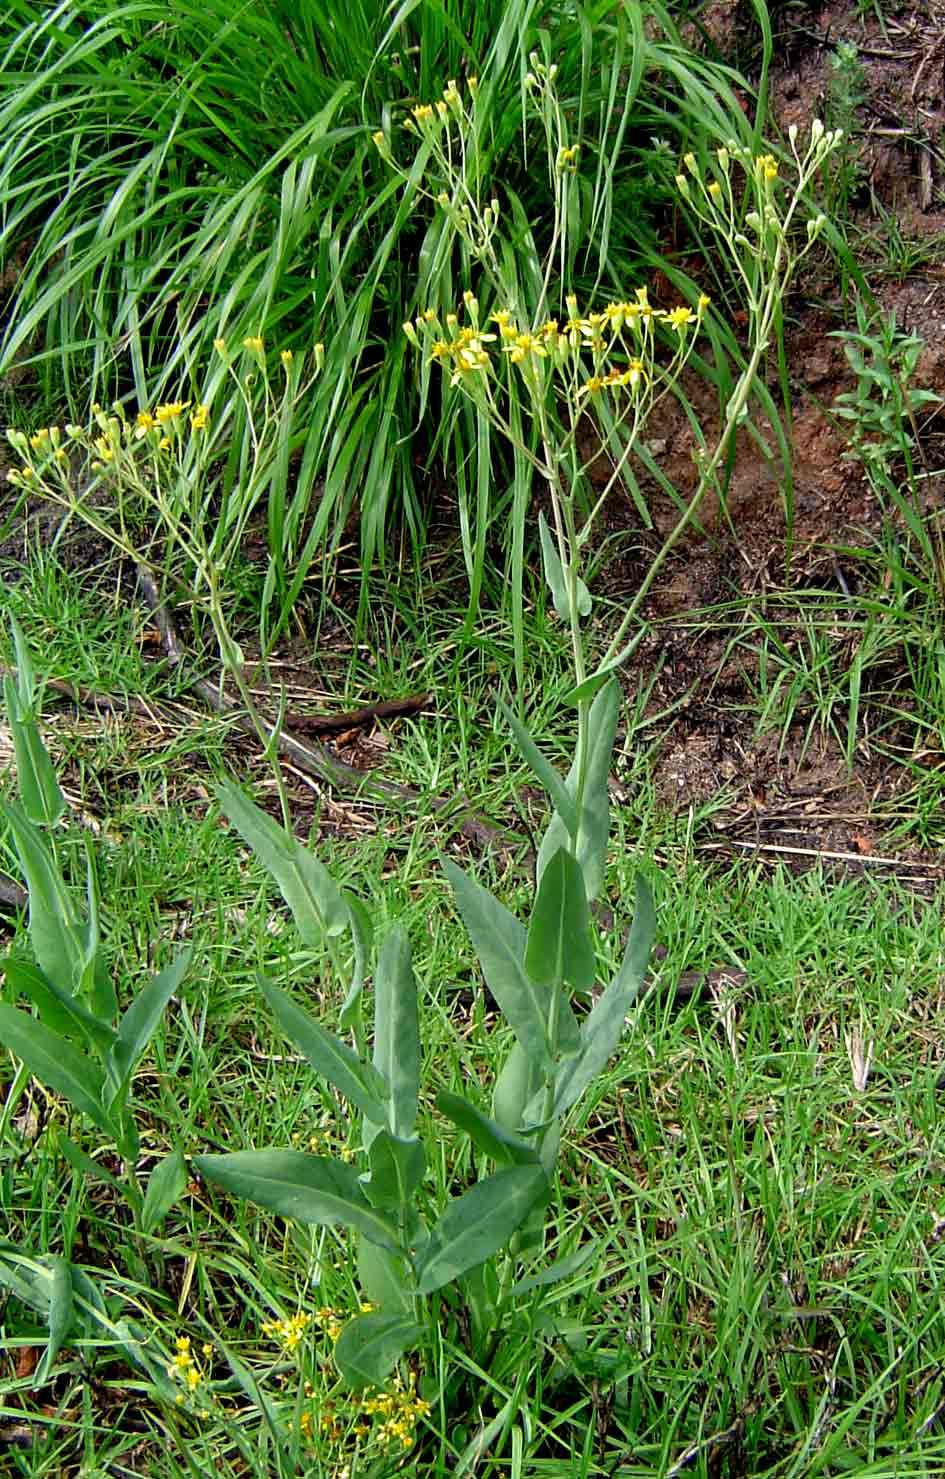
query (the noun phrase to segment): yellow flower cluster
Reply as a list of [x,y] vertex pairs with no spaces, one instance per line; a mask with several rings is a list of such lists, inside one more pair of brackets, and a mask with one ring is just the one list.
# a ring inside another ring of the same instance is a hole
[[[430,1404],[416,1394],[416,1373],[411,1371],[407,1386],[397,1377],[389,1389],[382,1391],[367,1390],[359,1396],[351,1397],[353,1425],[350,1430],[355,1438],[365,1439],[372,1436],[383,1449],[405,1453],[414,1446],[417,1422],[428,1415],[431,1409]],[[329,1401],[322,1406],[320,1421],[321,1432],[336,1443],[345,1437],[346,1427],[335,1403]],[[300,1418],[299,1427],[303,1436],[313,1437],[314,1429],[312,1414],[306,1411]]]
[[[431,103],[421,103],[411,109],[411,118],[405,121],[405,129],[427,135],[436,131],[441,124],[451,117],[463,118],[465,109],[461,92],[455,80],[449,80],[440,98]],[[467,79],[467,87],[471,101],[475,105],[478,89],[478,77],[472,76]],[[381,153],[385,153],[387,148],[386,137],[382,131],[378,131],[371,137]]]
[[609,302],[602,311],[580,316],[575,296],[566,298],[567,319],[550,319],[533,328],[523,327],[508,309],[500,308],[489,317],[490,331],[481,326],[478,301],[470,292],[463,296],[469,322],[461,327],[456,313],[447,314],[443,325],[434,310],[426,310],[414,321],[403,324],[404,332],[415,347],[428,349],[429,359],[445,367],[454,386],[494,372],[497,355],[505,356],[527,376],[542,373],[545,365],[582,370],[587,365],[582,356],[590,356],[590,372],[577,393],[592,396],[607,388],[625,388],[635,394],[646,386],[655,325],[663,323],[680,341],[699,324],[710,300],[702,294],[695,309],[683,304],[665,311],[650,304],[646,287],[637,289],[633,300]]
[[264,1322],[261,1327],[263,1335],[274,1337],[285,1352],[292,1354],[297,1350],[312,1322],[312,1315],[300,1312],[290,1317]]
[[382,1419],[375,1431],[378,1440],[382,1446],[407,1451],[414,1445],[417,1420],[426,1417],[431,1409],[429,1403],[416,1394],[416,1373],[411,1371],[407,1387],[398,1378],[390,1390],[374,1393],[367,1391],[361,1398],[361,1410],[367,1416]]
[[[190,1338],[181,1336],[176,1342],[176,1353],[166,1372],[170,1379],[180,1384],[184,1390],[177,1395],[176,1402],[183,1403],[186,1394],[193,1397],[202,1389],[206,1380],[206,1374],[192,1354]],[[211,1357],[213,1348],[210,1344],[203,1344],[202,1355],[206,1358]]]
[[334,1142],[327,1130],[320,1130],[305,1136],[298,1132],[293,1133],[290,1140],[295,1148],[303,1147],[313,1154],[327,1156],[334,1155],[345,1163],[350,1164],[356,1160],[356,1151],[348,1146],[340,1146]]

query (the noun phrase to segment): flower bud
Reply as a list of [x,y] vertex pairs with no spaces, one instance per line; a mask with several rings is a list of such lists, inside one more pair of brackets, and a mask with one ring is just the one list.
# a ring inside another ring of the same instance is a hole
[[818,118],[814,118],[811,125],[811,144],[816,145],[824,135],[824,123]]
[[690,193],[688,180],[681,174],[676,176],[676,184],[680,193],[685,199],[689,199]]
[[402,326],[403,331],[409,341],[414,347],[419,349],[420,345],[414,324],[410,321],[405,321]]

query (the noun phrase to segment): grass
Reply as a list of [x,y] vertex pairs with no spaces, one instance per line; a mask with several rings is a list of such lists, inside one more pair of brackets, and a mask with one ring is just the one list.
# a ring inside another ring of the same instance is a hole
[[[419,1431],[411,1471],[445,1475],[481,1439],[477,1473],[666,1475],[671,1472],[795,1475],[942,1473],[945,1448],[939,1425],[943,1256],[934,1168],[942,1154],[938,1099],[941,945],[938,907],[891,885],[709,863],[655,802],[645,754],[630,735],[616,767],[622,790],[606,897],[617,921],[602,950],[617,953],[633,871],[642,859],[656,890],[662,959],[618,1057],[567,1134],[551,1249],[569,1256],[599,1234],[598,1248],[567,1282],[563,1321],[541,1295],[490,1371],[468,1370],[460,1330],[444,1308],[441,1348],[420,1376],[434,1409]],[[59,1252],[95,1272],[112,1322],[132,1321],[155,1364],[149,1377],[98,1331],[68,1349],[40,1391],[15,1366],[44,1335],[28,1308],[6,1301],[0,1412],[29,1439],[5,1449],[13,1475],[144,1471],[164,1479],[200,1474],[335,1475],[356,1451],[356,1472],[386,1471],[376,1440],[353,1435],[362,1416],[334,1386],[328,1335],[315,1323],[290,1353],[262,1325],[323,1306],[351,1311],[356,1301],[343,1233],[293,1227],[194,1183],[155,1240],[149,1278],[129,1274],[107,1184],[83,1181],[55,1149],[63,1107],[34,1087],[13,1102],[1,1125],[3,1215],[13,1241],[32,1253]],[[178,1143],[189,1153],[327,1135],[340,1148],[349,1136],[334,1100],[290,1054],[261,1007],[253,973],[261,968],[333,1020],[343,987],[298,938],[270,884],[170,755],[135,783],[126,773],[107,794],[111,823],[97,838],[104,926],[123,995],[184,936],[198,958],[141,1074],[147,1159]],[[462,790],[496,818],[538,825],[536,804],[495,716],[494,693],[511,660],[507,627],[484,625],[477,652],[455,665],[456,608],[400,594],[374,663],[340,649],[350,694],[433,688],[440,712],[398,725],[384,767],[390,775]],[[316,850],[376,911],[408,928],[424,993],[425,1142],[435,1184],[457,1188],[467,1166],[432,1109],[437,1087],[487,1082],[494,1071],[491,1011],[436,864],[437,828],[391,817],[381,832],[322,833]],[[84,649],[89,685],[123,672],[132,691],[154,685],[125,628],[91,622],[98,600],[37,561],[15,589],[33,641],[54,627],[63,645],[55,667],[74,670]],[[529,657],[545,680],[530,719],[549,754],[561,753],[560,721],[549,698],[564,636],[538,603],[529,606]],[[162,1373],[181,1335],[213,1345],[198,1403],[178,1407]],[[107,734],[83,739],[83,767],[66,765],[79,805],[98,813],[113,754]],[[680,998],[673,983],[685,971],[727,971],[704,996]],[[494,878],[513,909],[527,899],[526,878],[504,864]],[[211,773],[235,758],[217,739],[199,759]],[[524,1402],[510,1431],[491,1427],[513,1392]],[[854,1075],[873,1045],[867,1082]]]
[[[471,30],[465,8],[426,0],[390,14],[356,1],[338,28],[319,4],[232,7],[227,0],[168,8],[146,0],[36,11],[30,0],[14,0],[0,22],[3,67],[0,261],[13,270],[0,353],[0,373],[30,370],[38,399],[83,417],[90,401],[127,397],[132,409],[202,392],[217,336],[237,345],[248,334],[297,353],[325,343],[325,372],[285,428],[285,458],[271,468],[264,498],[271,580],[261,616],[277,636],[305,584],[357,514],[362,569],[382,562],[392,524],[423,540],[426,471],[463,469],[476,448],[474,426],[449,397],[432,447],[413,437],[423,397],[406,356],[401,322],[429,304],[452,308],[467,287],[479,288],[477,268],[446,221],[421,195],[421,155],[402,125],[412,105],[438,97],[448,80],[478,74],[476,191],[531,227],[513,233],[509,270],[527,296],[534,288],[529,264],[547,245],[552,200],[545,170],[532,168],[535,142],[523,124],[527,59],[536,46],[553,54],[568,115],[581,119],[582,168],[576,183],[561,281],[586,297],[601,285],[623,297],[654,267],[666,268],[677,287],[689,279],[659,244],[674,198],[672,160],[697,140],[701,148],[753,133],[735,94],[742,79],[684,46],[671,6],[652,2],[646,28],[639,6],[598,1],[579,13],[564,7],[547,16],[530,0],[478,6]],[[517,485],[510,507],[489,486],[459,491],[471,604],[477,604],[486,535],[495,522],[507,528],[513,584],[521,579],[524,508],[521,477],[486,446],[501,481]],[[238,503],[252,433],[241,427],[220,487],[224,507]],[[730,395],[737,340],[723,329],[707,371],[718,377],[720,402]],[[370,137],[382,126],[409,175],[405,186],[387,170]],[[734,303],[732,284],[723,277],[709,286]],[[752,8],[764,29],[768,15],[760,2]],[[756,128],[764,121],[763,81]]]
[[[346,1234],[282,1221],[193,1178],[141,1253],[110,1183],[113,1155],[7,1055],[0,1062],[0,1468],[24,1478],[148,1474],[160,1479],[476,1474],[481,1479],[731,1479],[944,1474],[941,907],[895,882],[716,860],[724,795],[672,814],[659,787],[659,751],[685,729],[688,702],[740,704],[738,737],[775,731],[783,755],[824,746],[842,773],[878,756],[907,777],[887,804],[893,844],[941,846],[941,552],[911,465],[886,467],[877,537],[835,553],[855,589],[788,589],[691,616],[720,635],[723,661],[681,694],[628,669],[598,953],[610,970],[621,956],[637,870],[654,886],[661,951],[618,1053],[568,1125],[549,1218],[547,1257],[573,1260],[562,1286],[525,1295],[486,1368],[472,1361],[462,1307],[443,1294],[432,1347],[403,1366],[430,1405],[408,1456],[383,1446],[380,1419],[341,1390],[332,1361],[332,1323],[357,1310],[360,1292]],[[522,119],[531,49],[558,63],[560,95],[582,149],[563,249],[563,278],[582,295],[628,293],[657,268],[680,293],[700,274],[722,309],[738,307],[732,284],[700,247],[668,250],[677,156],[762,132],[772,37],[764,4],[749,8],[763,39],[755,120],[741,110],[738,75],[685,45],[675,7],[592,0],[585,9],[427,1],[386,11],[352,0],[343,25],[320,3],[60,5],[41,14],[29,0],[12,0],[0,22],[0,255],[8,287],[0,375],[21,367],[9,419],[26,430],[120,394],[130,409],[226,384],[215,337],[304,350],[325,343],[325,369],[298,403],[273,411],[273,452],[257,459],[252,421],[233,400],[234,434],[192,495],[207,529],[246,529],[225,572],[227,608],[250,657],[260,633],[307,676],[286,702],[348,705],[430,691],[430,708],[381,731],[382,774],[427,796],[460,797],[521,843],[475,856],[430,807],[385,811],[287,777],[294,827],[376,919],[408,931],[422,994],[424,1144],[431,1206],[466,1187],[477,1165],[435,1107],[438,1088],[486,1092],[508,1043],[440,869],[440,853],[458,857],[522,917],[533,894],[528,852],[545,819],[544,802],[510,742],[496,699],[511,699],[554,764],[566,767],[573,744],[568,643],[531,562],[531,487],[459,405],[410,372],[399,324],[425,302],[448,308],[476,278],[476,265],[422,195],[419,166],[400,189],[370,141],[379,126],[411,170],[411,106],[478,74],[479,177],[518,222],[507,264],[528,304],[548,230],[548,187]],[[256,973],[269,975],[333,1027],[348,981],[331,958],[303,943],[272,884],[215,806],[213,780],[234,776],[276,814],[273,778],[253,744],[192,706],[113,557],[66,534],[5,567],[4,607],[23,628],[40,673],[114,698],[104,716],[44,695],[45,732],[71,807],[57,850],[81,890],[90,844],[99,880],[103,936],[123,1004],[187,942],[195,959],[136,1077],[145,1172],[164,1155],[295,1144],[343,1153],[358,1139],[334,1096],[291,1051],[262,1004]],[[61,1256],[87,1272],[85,1319],[44,1378],[35,1369],[50,1331],[26,1294]],[[743,360],[724,326],[698,366],[724,406]],[[193,670],[217,671],[193,608]],[[3,925],[14,954],[29,952],[26,918]],[[77,1170],[66,1133],[103,1174]],[[617,599],[596,604],[601,627],[621,613]],[[5,838],[0,868],[17,873]]]

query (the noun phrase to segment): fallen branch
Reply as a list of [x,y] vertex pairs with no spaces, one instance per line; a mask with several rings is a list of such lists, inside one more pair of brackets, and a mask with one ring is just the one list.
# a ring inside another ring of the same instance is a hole
[[[258,738],[257,722],[261,724],[269,743],[298,769],[325,782],[340,792],[387,803],[394,802],[419,809],[425,805],[434,812],[445,812],[456,804],[456,798],[426,797],[412,788],[380,779],[340,760],[324,745],[304,742],[289,729],[277,727],[242,710],[220,685],[187,675],[187,685],[215,712],[228,718],[240,730]],[[138,563],[137,570],[139,585],[158,630],[168,660],[174,668],[183,669],[185,654],[170,611],[162,600],[153,574],[145,565]],[[506,852],[521,839],[511,838],[472,813],[468,812],[455,820],[455,830],[482,848],[492,846]]]

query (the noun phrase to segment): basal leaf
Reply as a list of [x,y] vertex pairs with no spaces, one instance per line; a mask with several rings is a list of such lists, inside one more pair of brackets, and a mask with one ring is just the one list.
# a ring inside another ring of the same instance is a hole
[[29,897],[29,936],[38,964],[46,976],[70,990],[76,989],[82,974],[85,946],[82,925],[76,913],[72,897],[56,865],[47,843],[38,830],[15,804],[0,802],[0,815],[8,822],[26,881]]
[[325,935],[332,936],[343,932],[349,921],[349,911],[339,888],[327,870],[310,851],[258,807],[234,783],[224,782],[217,785],[217,796],[228,818],[274,879],[291,911],[303,940],[311,947],[321,946]]
[[14,993],[26,995],[37,1008],[41,1022],[53,1031],[72,1036],[80,1035],[106,1053],[115,1041],[116,1033],[108,1023],[100,1021],[90,1013],[72,993],[46,977],[35,965],[9,956],[2,964],[3,973]]
[[417,1344],[423,1333],[423,1327],[411,1320],[400,1315],[376,1312],[357,1316],[348,1321],[334,1346],[334,1360],[342,1379],[352,1388],[381,1387],[401,1356]]
[[60,789],[52,763],[42,741],[37,724],[18,694],[11,677],[4,678],[4,694],[9,724],[14,746],[18,787],[24,814],[31,823],[50,826],[60,819],[66,807],[65,800]]
[[187,1187],[189,1176],[186,1160],[180,1151],[175,1149],[162,1158],[150,1171],[141,1216],[142,1227],[145,1234],[152,1234]]
[[503,1166],[538,1163],[538,1155],[534,1146],[526,1140],[511,1133],[500,1124],[486,1115],[463,1097],[446,1091],[437,1094],[437,1108],[460,1129],[470,1136],[477,1148]]
[[522,926],[489,892],[450,861],[444,859],[443,868],[453,887],[460,913],[471,938],[488,986],[529,1059],[549,1074],[553,1065],[546,1026],[550,999],[549,994],[530,979],[524,968],[525,932]]
[[323,1027],[291,999],[285,991],[259,976],[259,986],[286,1036],[304,1055],[315,1070],[328,1080],[346,1099],[377,1125],[386,1122],[387,1086],[374,1068],[360,1059],[353,1049]]
[[394,928],[387,936],[381,949],[374,978],[375,1013],[374,1026],[374,1066],[388,1086],[390,1107],[389,1126],[392,1134],[404,1140],[412,1137],[417,1112],[420,1048],[416,981],[413,973],[409,939],[403,930]]
[[587,898],[582,871],[575,858],[562,846],[547,863],[541,876],[528,931],[524,963],[527,974],[539,984],[549,986],[567,983],[576,991],[590,991],[596,976],[596,965]]
[[508,1241],[533,1208],[549,1195],[549,1182],[541,1166],[515,1166],[490,1176],[450,1203],[431,1231],[429,1239],[416,1260],[417,1293],[427,1294],[449,1283],[491,1256]]
[[407,1208],[423,1178],[426,1167],[426,1159],[422,1144],[416,1139],[401,1139],[382,1129],[372,1140],[368,1154],[370,1169],[369,1178],[361,1179],[364,1192],[371,1205],[385,1212],[398,1213]]
[[117,1039],[112,1050],[115,1082],[119,1085],[126,1083],[148,1046],[168,1003],[180,986],[191,960],[191,950],[185,950],[163,971],[142,988],[123,1015],[118,1027]]
[[558,1071],[555,1083],[554,1114],[559,1117],[578,1100],[590,1084],[602,1071],[616,1049],[623,1032],[626,1016],[644,980],[655,932],[655,916],[651,891],[643,878],[638,874],[636,882],[636,907],[624,960],[618,972],[587,1016],[580,1030],[581,1044],[577,1054],[563,1061]]
[[31,1073],[45,1085],[68,1099],[72,1105],[108,1134],[114,1133],[114,1126],[102,1103],[104,1081],[102,1071],[94,1061],[83,1054],[66,1039],[53,1032],[24,1012],[5,1004],[0,1004],[0,1042],[22,1060]]
[[339,1161],[292,1150],[247,1150],[230,1154],[197,1156],[192,1162],[199,1173],[231,1194],[254,1202],[284,1217],[315,1225],[343,1225],[356,1229],[371,1241],[397,1249],[397,1231],[393,1223],[372,1207],[364,1195],[356,1169]]

